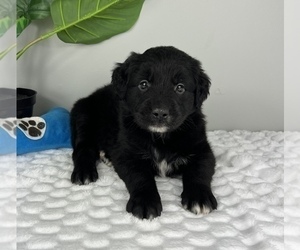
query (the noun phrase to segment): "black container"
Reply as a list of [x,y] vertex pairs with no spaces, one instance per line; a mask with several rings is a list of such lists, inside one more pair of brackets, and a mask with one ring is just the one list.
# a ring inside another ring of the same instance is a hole
[[0,88],[0,118],[16,117],[16,91],[15,89],[5,88]]
[[21,88],[17,88],[17,118],[31,117],[33,113],[33,107],[36,101],[36,96],[37,92],[33,90],[29,89]]

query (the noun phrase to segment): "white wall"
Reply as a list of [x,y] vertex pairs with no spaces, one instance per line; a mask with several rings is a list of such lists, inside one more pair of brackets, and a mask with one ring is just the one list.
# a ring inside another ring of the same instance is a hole
[[286,0],[284,7],[284,33],[285,37],[284,48],[284,59],[285,63],[284,72],[285,83],[284,94],[284,115],[285,121],[284,126],[285,130],[292,131],[300,131],[300,44],[300,35],[299,30],[300,18],[299,14],[300,8],[300,0]]
[[[0,59],[0,88],[15,88],[16,86],[16,64],[15,57],[16,49],[14,49],[8,53],[1,61]],[[0,39],[0,52],[2,52],[16,43],[15,32],[16,26],[12,26]]]
[[[144,4],[140,18],[136,24],[130,31],[114,37],[97,45],[75,45],[65,44],[56,37],[43,41],[30,49],[18,62],[18,86],[33,88],[38,91],[38,102],[35,107],[35,113],[39,115],[55,106],[62,106],[68,108],[79,98],[85,96],[97,88],[110,82],[110,75],[115,63],[124,61],[131,51],[142,52],[151,46],[172,45],[183,50],[202,62],[204,68],[212,80],[211,95],[204,104],[204,110],[207,116],[209,130],[220,129],[230,130],[235,129],[256,130],[283,130],[283,0],[191,0],[187,1],[177,0],[146,0]],[[31,40],[30,35],[42,34],[51,25],[49,21],[45,21],[42,26],[34,24],[30,27],[29,34],[21,34],[19,48]]]

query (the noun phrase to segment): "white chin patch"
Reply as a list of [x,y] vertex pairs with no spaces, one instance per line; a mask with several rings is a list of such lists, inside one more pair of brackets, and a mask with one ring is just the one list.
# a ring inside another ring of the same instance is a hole
[[169,127],[163,126],[149,126],[148,129],[152,132],[159,133],[163,133],[167,132],[168,128]]

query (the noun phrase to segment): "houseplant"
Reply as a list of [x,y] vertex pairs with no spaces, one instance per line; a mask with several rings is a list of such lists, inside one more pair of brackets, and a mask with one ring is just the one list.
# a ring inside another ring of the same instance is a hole
[[[7,8],[7,12],[0,14],[0,25],[5,24],[3,27],[9,27],[16,23],[17,35],[18,37],[33,21],[37,22],[42,19],[49,18],[53,21],[53,28],[40,37],[34,39],[23,48],[17,52],[17,59],[19,59],[31,46],[56,34],[61,41],[68,43],[95,44],[103,41],[113,36],[128,30],[135,24],[139,16],[144,0],[17,0],[16,12],[17,14],[17,20],[13,19],[14,8]],[[0,59],[8,53],[16,45],[12,45],[11,47],[0,53]],[[11,0],[1,0],[6,6],[10,6]],[[18,91],[24,91],[18,88]],[[20,96],[25,96],[20,93]],[[36,98],[32,96],[31,98]],[[1,27],[0,32],[1,35]]]
[[[20,58],[28,48],[35,44],[56,34],[61,41],[68,43],[95,44],[105,40],[113,36],[128,30],[135,24],[139,16],[144,0],[17,0],[16,10],[12,0],[1,0],[0,5],[0,38],[15,22],[17,29],[17,37],[28,27],[32,21],[44,19],[50,17],[53,23],[53,29],[47,32],[43,35],[33,40],[17,53],[17,58]],[[0,59],[3,58],[8,51],[16,45],[14,44],[7,50],[0,52]],[[17,19],[13,18],[16,12]]]
[[23,31],[32,20],[42,19],[48,17],[52,19],[53,25],[53,29],[41,36],[33,40],[17,53],[17,59],[24,54],[29,47],[56,34],[61,41],[68,43],[95,44],[105,40],[115,35],[126,31],[130,29],[138,19],[144,0],[18,0],[17,9],[17,30],[19,35]]

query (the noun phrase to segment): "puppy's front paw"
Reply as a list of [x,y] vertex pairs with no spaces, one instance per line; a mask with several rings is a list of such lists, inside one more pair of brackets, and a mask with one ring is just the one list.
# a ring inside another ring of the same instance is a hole
[[131,213],[136,217],[140,218],[141,219],[150,219],[150,220],[157,217],[161,215],[162,210],[162,206],[159,194],[148,194],[143,193],[136,195],[132,195],[129,200],[126,208],[127,212]]
[[95,182],[98,178],[98,173],[96,168],[92,168],[88,169],[83,168],[81,169],[74,169],[72,175],[71,174],[71,179],[72,183],[81,185],[88,184],[91,182]]
[[211,212],[212,210],[217,209],[217,202],[210,188],[209,188],[205,186],[200,185],[196,188],[191,189],[187,190],[184,190],[181,195],[183,207],[188,210],[195,214],[207,214]]

